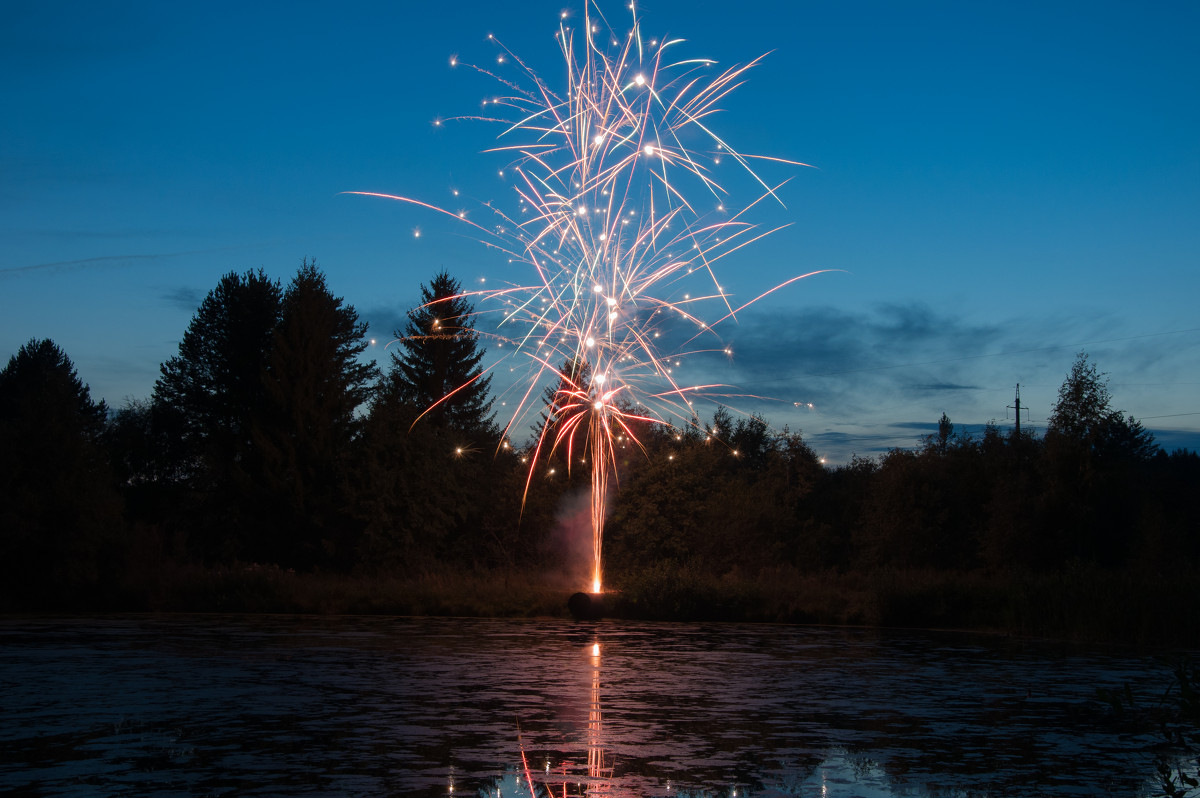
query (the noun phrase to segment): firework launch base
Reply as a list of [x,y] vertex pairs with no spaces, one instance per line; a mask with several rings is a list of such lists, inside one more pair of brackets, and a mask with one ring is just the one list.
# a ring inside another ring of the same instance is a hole
[[604,605],[603,594],[578,592],[568,598],[567,606],[572,616],[578,620],[600,620],[604,615]]

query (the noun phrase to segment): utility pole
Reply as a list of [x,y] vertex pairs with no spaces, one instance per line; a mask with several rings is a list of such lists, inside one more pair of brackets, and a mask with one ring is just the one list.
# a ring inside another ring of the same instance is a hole
[[[1020,438],[1020,420],[1022,408],[1019,391],[1019,382],[1016,386],[1015,404],[1006,407],[1015,410],[1015,437]],[[1029,408],[1025,408],[1027,413]]]

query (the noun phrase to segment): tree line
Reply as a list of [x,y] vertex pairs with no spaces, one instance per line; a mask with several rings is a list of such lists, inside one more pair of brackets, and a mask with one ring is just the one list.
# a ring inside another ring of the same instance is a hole
[[[333,294],[317,265],[305,260],[286,286],[257,271],[227,273],[203,300],[149,396],[114,410],[93,400],[66,353],[50,340],[30,340],[0,372],[0,609],[75,607],[88,602],[138,603],[129,575],[172,562],[212,567],[256,563],[298,571],[381,575],[455,569],[506,569],[517,574],[559,568],[582,556],[570,512],[590,486],[586,464],[569,462],[563,446],[529,472],[529,453],[506,439],[496,421],[472,308],[451,276],[440,272],[421,290],[383,370],[362,360],[368,333],[354,308]],[[798,432],[772,430],[765,419],[718,408],[711,419],[640,425],[619,447],[604,563],[615,579],[659,567],[747,577],[784,564],[800,571],[870,572],[885,568],[1005,572],[1052,571],[1079,564],[1152,573],[1194,568],[1200,558],[1200,458],[1192,451],[1163,452],[1136,420],[1113,408],[1105,376],[1081,353],[1061,387],[1043,436],[988,426],[980,437],[958,433],[948,416],[917,446],[827,469]],[[557,423],[552,387],[539,426]],[[580,364],[566,364],[561,379],[578,384]]]

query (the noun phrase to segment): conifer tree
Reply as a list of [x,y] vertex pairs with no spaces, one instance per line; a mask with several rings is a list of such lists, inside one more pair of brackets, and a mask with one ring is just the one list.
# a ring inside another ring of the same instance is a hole
[[92,401],[89,389],[79,378],[70,358],[50,339],[28,341],[0,372],[0,609],[36,606],[42,609],[79,600],[79,591],[93,588],[112,571],[104,566],[121,530],[121,503],[110,476],[101,441],[107,409],[105,403]]
[[[540,442],[541,449],[540,458],[549,458],[552,453],[565,455],[568,450],[582,451],[584,441],[559,441],[559,433],[562,425],[572,413],[572,408],[579,406],[579,393],[588,390],[591,377],[590,365],[585,359],[578,357],[564,361],[558,370],[559,380],[553,385],[547,386],[543,393],[544,407],[537,423],[533,429],[535,446]],[[578,427],[576,435],[586,427]]]
[[343,511],[346,459],[359,425],[355,412],[366,401],[377,368],[358,359],[367,346],[367,327],[354,309],[329,291],[325,275],[306,259],[282,296],[280,323],[274,333],[264,381],[268,412],[254,430],[255,459],[254,482],[261,485],[267,517],[260,520],[261,529],[278,531],[273,540],[266,540],[262,559],[305,567],[323,562],[347,562],[351,534]]
[[473,304],[461,294],[461,284],[442,270],[428,285],[421,285],[421,305],[409,311],[407,327],[395,332],[401,350],[393,353],[384,389],[385,397],[417,406],[425,414],[421,420],[439,428],[448,428],[464,434],[477,441],[496,436],[492,401],[488,395],[491,379],[480,366],[486,351],[480,344],[475,325]]
[[264,378],[281,312],[281,294],[279,285],[260,270],[226,274],[201,303],[179,345],[179,353],[161,365],[161,375],[154,386],[153,399],[158,424],[178,446],[174,456],[182,461],[180,471],[193,483],[213,483],[226,488],[231,466],[244,457],[250,446],[251,430],[267,412]]

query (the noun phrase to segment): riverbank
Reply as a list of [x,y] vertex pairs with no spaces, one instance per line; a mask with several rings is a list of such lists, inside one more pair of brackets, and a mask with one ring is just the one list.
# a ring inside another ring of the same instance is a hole
[[665,569],[652,569],[635,576],[611,604],[621,617],[648,619],[757,621],[906,628],[958,629],[1072,641],[1194,648],[1200,646],[1200,580],[1190,575],[1182,577],[1146,576],[1088,567],[1053,573],[999,574],[913,570],[883,570],[870,573],[798,574],[788,569],[758,574],[752,580],[733,576],[716,579]]
[[[608,616],[634,620],[759,622],[958,629],[1083,642],[1115,642],[1146,647],[1200,647],[1200,580],[1193,576],[1141,575],[1086,566],[1053,573],[1000,574],[889,569],[866,573],[804,573],[786,567],[749,575],[735,572],[718,577],[666,562],[631,574],[612,575],[606,588]],[[172,564],[139,574],[97,596],[80,597],[54,610],[276,613],[490,617],[569,617],[565,600],[579,589],[579,580],[564,573],[453,569],[380,575],[293,572],[273,566],[246,564],[212,568]]]

